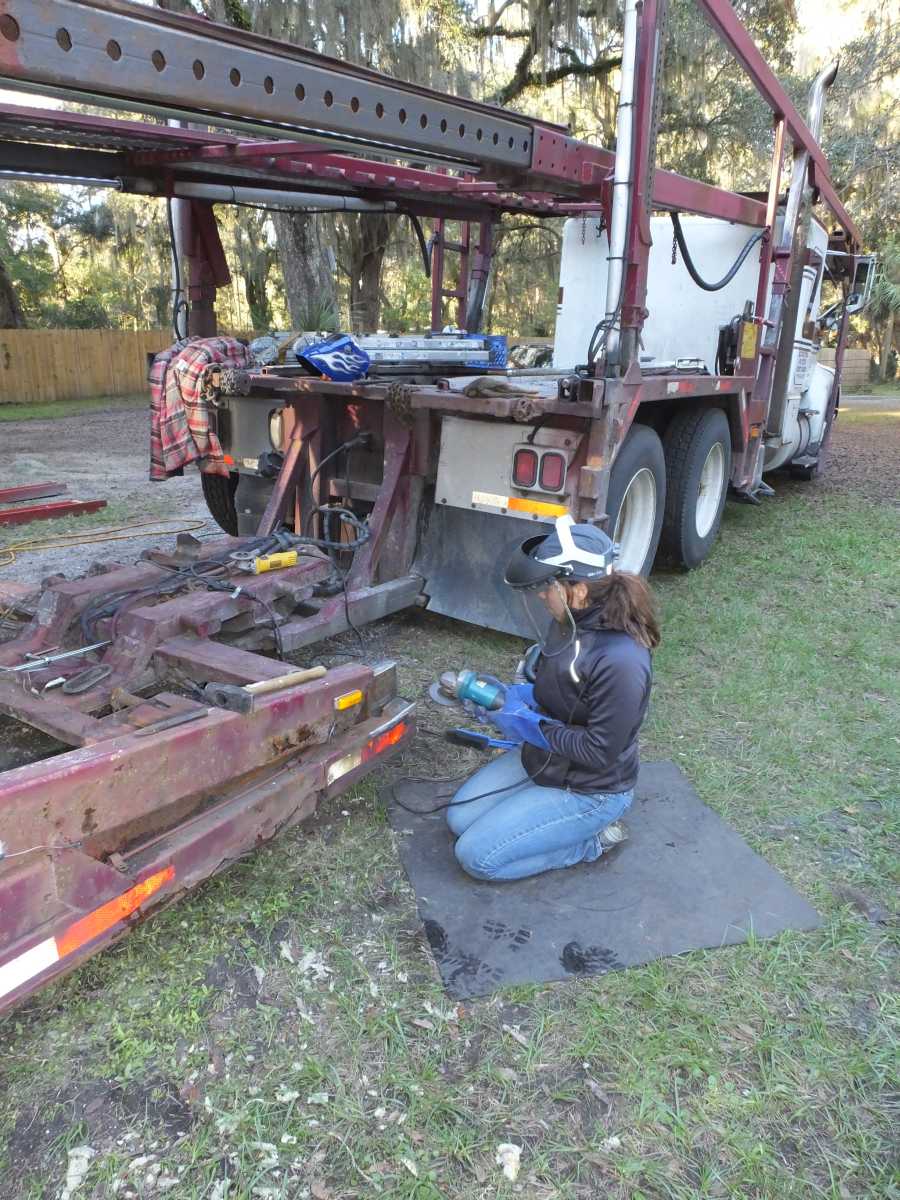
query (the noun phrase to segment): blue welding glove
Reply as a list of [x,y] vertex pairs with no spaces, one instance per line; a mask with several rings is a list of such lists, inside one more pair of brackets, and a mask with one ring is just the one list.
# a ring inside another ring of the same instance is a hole
[[502,709],[488,714],[489,720],[502,734],[504,738],[519,743],[526,742],[548,751],[550,747],[541,728],[541,723],[558,724],[543,714],[520,702],[508,700]]
[[512,702],[520,702],[533,710],[539,708],[535,700],[533,683],[525,683],[506,685],[506,691],[505,704]]

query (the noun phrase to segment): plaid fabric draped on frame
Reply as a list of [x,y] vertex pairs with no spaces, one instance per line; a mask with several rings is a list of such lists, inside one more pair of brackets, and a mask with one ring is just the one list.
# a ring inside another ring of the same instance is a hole
[[220,442],[210,426],[205,384],[208,370],[214,366],[246,368],[252,364],[250,352],[242,342],[230,337],[183,339],[155,357],[149,375],[151,390],[150,479],[156,481],[181,473],[185,465],[196,461],[201,471],[212,474],[228,475],[229,469],[224,460]]

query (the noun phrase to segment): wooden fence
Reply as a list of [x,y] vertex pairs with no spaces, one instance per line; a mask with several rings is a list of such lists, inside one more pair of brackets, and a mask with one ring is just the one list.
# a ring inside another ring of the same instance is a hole
[[162,350],[172,342],[169,330],[129,331],[107,330],[0,330],[0,403],[38,403],[85,397],[119,395],[143,392],[147,386],[147,353]]
[[[856,391],[869,389],[871,385],[870,378],[871,353],[864,349],[846,349],[844,358],[841,387],[843,393],[851,394]],[[835,350],[831,348],[823,348],[819,354],[819,360],[823,365],[833,367],[835,359]]]

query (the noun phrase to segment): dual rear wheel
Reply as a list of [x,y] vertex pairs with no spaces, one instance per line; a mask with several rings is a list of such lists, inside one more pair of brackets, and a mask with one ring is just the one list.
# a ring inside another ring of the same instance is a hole
[[662,561],[687,568],[699,566],[709,554],[719,532],[731,470],[731,440],[728,419],[721,409],[698,409],[676,414],[661,438],[649,425],[633,424],[612,466],[607,502],[613,540],[620,545],[618,564],[620,570],[647,575],[658,556]]

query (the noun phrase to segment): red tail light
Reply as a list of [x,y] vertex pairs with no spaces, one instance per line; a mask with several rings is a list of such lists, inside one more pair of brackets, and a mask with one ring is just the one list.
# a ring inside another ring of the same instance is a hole
[[542,490],[550,492],[557,492],[563,489],[566,472],[566,460],[563,455],[555,452],[545,452],[541,460],[540,469],[540,486]]
[[514,455],[513,470],[513,482],[516,487],[527,489],[534,487],[537,479],[539,458],[535,451],[527,449],[518,449]]

